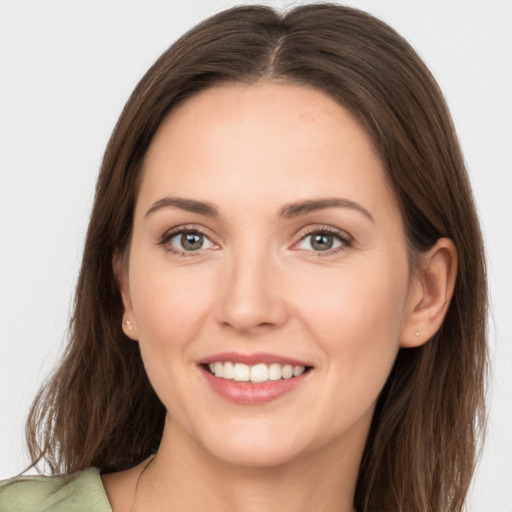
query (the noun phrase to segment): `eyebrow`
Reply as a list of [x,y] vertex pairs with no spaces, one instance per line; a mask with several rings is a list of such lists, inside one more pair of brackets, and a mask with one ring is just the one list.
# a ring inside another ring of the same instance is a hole
[[280,211],[279,216],[286,219],[294,218],[298,216],[317,211],[329,208],[346,208],[355,210],[361,213],[374,223],[374,218],[368,210],[358,203],[348,199],[340,198],[328,198],[326,199],[315,199],[296,202],[284,206]]
[[[280,218],[290,219],[313,212],[329,208],[346,208],[355,210],[363,214],[374,223],[373,217],[370,212],[358,203],[348,199],[340,198],[328,198],[326,199],[314,199],[295,202],[284,206],[280,209],[279,214]],[[170,197],[165,197],[155,202],[146,213],[145,218],[159,210],[171,207],[211,217],[219,217],[219,213],[217,207],[211,203],[184,198]]]
[[219,215],[217,208],[213,204],[206,202],[182,198],[166,197],[159,200],[152,205],[144,216],[147,217],[155,212],[164,208],[174,207],[183,210],[211,217],[218,217]]

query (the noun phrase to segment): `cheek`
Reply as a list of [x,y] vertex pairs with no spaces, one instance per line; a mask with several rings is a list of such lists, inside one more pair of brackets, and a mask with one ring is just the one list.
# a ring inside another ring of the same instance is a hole
[[380,392],[389,374],[398,351],[407,302],[408,269],[406,261],[399,272],[383,271],[381,267],[373,266],[348,269],[335,278],[327,278],[319,282],[306,284],[308,291],[301,303],[302,317],[307,319],[307,325],[312,337],[322,350],[329,369],[330,390],[344,388],[344,396],[347,400],[362,401],[358,406],[365,404],[369,407]]
[[184,344],[195,337],[201,324],[200,320],[207,306],[211,301],[212,292],[209,280],[199,272],[191,272],[186,269],[178,269],[159,264],[151,265],[144,265],[143,272],[138,272],[136,264],[133,264],[134,271],[130,277],[133,310],[137,321],[139,337],[144,344],[145,340],[171,348]]
[[408,273],[406,264],[397,266],[395,271],[393,265],[353,265],[321,276],[317,274],[309,280],[301,278],[301,288],[291,292],[297,297],[301,297],[300,304],[304,316],[308,317],[312,325],[324,332],[327,339],[333,339],[346,336],[358,341],[358,345],[365,341],[370,344],[373,339],[397,335],[400,330],[406,305]]
[[194,405],[190,403],[190,391],[187,384],[197,370],[192,352],[195,342],[201,335],[213,291],[213,287],[201,272],[192,272],[174,268],[158,263],[154,265],[148,263],[149,259],[145,260],[144,266],[138,266],[134,256],[130,278],[133,311],[137,324],[140,350],[146,371],[154,389],[168,411],[179,418]]

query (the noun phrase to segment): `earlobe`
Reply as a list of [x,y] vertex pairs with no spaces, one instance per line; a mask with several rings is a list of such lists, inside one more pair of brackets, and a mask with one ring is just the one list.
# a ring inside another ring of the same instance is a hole
[[134,340],[138,340],[135,317],[133,311],[130,292],[127,267],[124,256],[118,251],[116,251],[113,257],[113,265],[114,273],[120,292],[123,304],[124,311],[122,321],[122,330],[126,336]]
[[409,303],[409,309],[402,333],[401,346],[405,348],[416,347],[425,343],[434,336],[441,326],[452,298],[455,285],[457,269],[457,251],[452,241],[447,238],[440,238],[432,248],[423,255],[421,266],[415,273],[411,287]]
[[122,329],[125,335],[135,341],[137,341],[138,337],[137,336],[136,324],[130,320],[124,320],[124,319],[126,315],[126,311],[124,317],[123,315]]

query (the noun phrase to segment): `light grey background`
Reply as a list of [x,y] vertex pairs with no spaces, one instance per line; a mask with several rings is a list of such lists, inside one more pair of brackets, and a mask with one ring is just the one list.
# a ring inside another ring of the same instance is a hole
[[[91,0],[87,2],[0,0],[0,471],[0,479],[21,471],[28,462],[23,447],[23,425],[32,397],[56,360],[63,343],[97,171],[107,139],[128,95],[149,65],[184,31],[203,18],[237,2],[229,0]],[[512,178],[512,0],[354,0],[346,3],[365,9],[391,24],[413,44],[433,71],[447,97],[464,150],[487,243],[493,312],[490,334],[492,358],[492,384],[489,388],[489,432],[470,500],[469,512],[512,512],[512,348],[509,340],[512,332],[512,227],[511,200]],[[273,1],[265,3],[277,6],[291,6],[300,2]]]

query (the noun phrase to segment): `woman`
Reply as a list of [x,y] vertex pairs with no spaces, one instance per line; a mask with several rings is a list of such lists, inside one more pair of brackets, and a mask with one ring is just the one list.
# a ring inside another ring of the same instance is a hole
[[185,35],[159,59],[140,82],[126,106],[107,148],[98,184],[77,290],[70,344],[59,369],[35,401],[27,427],[33,462],[46,461],[54,474],[73,474],[47,480],[24,479],[4,484],[0,491],[0,505],[24,502],[27,510],[81,504],[84,510],[224,510],[259,510],[420,511],[462,510],[474,464],[478,430],[482,419],[485,358],[486,287],[482,242],[462,157],[444,100],[433,78],[409,45],[389,27],[360,11],[331,4],[299,7],[282,16],[264,7],[239,7],[214,16]]

